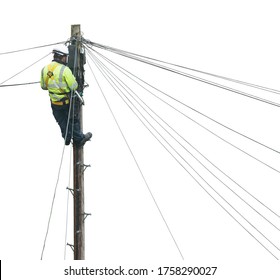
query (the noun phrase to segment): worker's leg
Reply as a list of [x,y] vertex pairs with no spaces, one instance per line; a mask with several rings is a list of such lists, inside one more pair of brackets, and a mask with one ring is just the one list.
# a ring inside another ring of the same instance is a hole
[[83,140],[84,136],[84,135],[81,130],[80,123],[79,119],[77,114],[74,115],[76,116],[72,116],[71,114],[70,120],[71,126],[73,130],[73,134],[72,139],[73,137],[73,142],[77,144],[78,143],[79,143]]
[[74,119],[73,134],[73,140],[75,144],[79,143],[83,140],[84,136],[85,135],[81,132],[80,125],[79,121],[76,119]]
[[80,123],[79,118],[78,120],[79,112],[79,103],[75,102],[74,102],[72,106],[72,108],[74,104],[74,113],[72,109],[70,115],[70,127],[71,133],[73,140],[73,142],[77,144],[81,142],[83,140],[84,136],[84,135],[81,130]]
[[[52,108],[53,114],[56,120],[60,127],[62,136],[65,140],[67,125],[69,108],[69,105],[61,105],[63,106],[57,105],[53,105],[52,103]],[[69,145],[71,140],[71,129],[70,122],[68,126],[68,131],[65,143],[67,145]]]

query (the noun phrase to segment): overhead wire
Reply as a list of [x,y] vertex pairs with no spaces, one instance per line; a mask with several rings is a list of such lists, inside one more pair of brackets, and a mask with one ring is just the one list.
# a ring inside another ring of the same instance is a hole
[[[171,63],[158,60],[159,62],[164,63],[177,67],[192,71],[203,74],[208,75],[213,77],[223,79],[232,82],[236,83],[250,87],[273,93],[278,94],[280,94],[280,92],[279,90],[263,86],[247,82],[231,78],[215,74],[210,73],[205,71],[198,70],[196,69],[183,66],[176,64]],[[148,58],[156,61],[158,61],[157,60],[150,58]]]
[[[118,68],[121,68],[123,71],[122,71],[128,78],[129,76],[123,72],[124,71],[130,74],[132,76],[136,78],[142,82],[148,85],[156,90],[161,93],[180,104],[197,113],[208,119],[225,128],[259,145],[270,150],[279,154],[280,154],[280,151],[260,142],[261,141],[256,140],[251,137],[248,136],[243,133],[236,131],[238,130],[233,129],[228,126],[225,125],[211,117],[188,105],[182,102],[168,94],[156,88],[150,84],[137,77],[133,74],[111,60],[99,52],[92,48],[90,48],[91,50],[95,52],[108,62],[113,65],[114,65]],[[154,94],[149,91],[150,93],[154,95]]]
[[[208,168],[191,152],[179,141],[158,121],[132,96],[127,90],[123,87],[125,90],[146,113],[163,129],[189,154],[204,168],[221,183],[248,206],[254,211],[271,225],[279,231],[280,231],[280,229],[266,217],[253,207],[239,195],[223,181]],[[124,86],[128,88],[131,93],[138,99],[139,99],[142,104],[146,107],[159,119],[170,129],[185,142],[193,148],[204,158],[210,163],[213,165],[210,161],[191,144],[182,136],[175,130],[162,118],[152,109],[138,96],[137,96],[135,92],[119,79],[119,80]],[[111,76],[114,76],[116,79],[116,75],[107,67],[103,64],[103,67],[106,67],[107,72],[110,72]],[[276,214],[279,219],[279,215],[273,211],[271,212],[275,214]],[[265,207],[270,210],[270,208],[266,206]],[[99,63],[103,63],[100,61],[99,59]],[[262,202],[261,205],[265,205]],[[97,57],[94,58],[98,59]]]
[[[268,241],[277,249],[278,249],[276,245],[273,243],[255,227],[247,220],[248,223],[253,227]],[[227,214],[230,214],[230,216],[231,216],[238,222],[223,206],[207,191],[203,188],[221,207],[229,213]],[[276,256],[271,253],[272,252],[268,250],[268,248],[263,245],[260,241],[256,239],[256,240],[276,258],[277,258]],[[175,158],[184,169],[186,168]],[[197,182],[203,187],[197,180],[193,177],[195,180]],[[250,232],[249,233],[255,238]],[[159,142],[162,144],[162,142],[160,141]],[[157,140],[159,140],[158,138],[157,138],[156,136]],[[128,106],[130,107],[129,104]],[[188,172],[187,169],[186,171]],[[190,173],[189,174],[192,176]],[[241,226],[244,228],[242,225]]]
[[[280,170],[267,163],[246,151],[233,144],[229,141],[220,136],[195,120],[184,113],[183,112],[167,102],[160,97],[149,91],[151,94],[175,110],[182,115],[201,127],[202,128],[229,145],[243,153],[262,164],[267,167],[280,174]],[[173,100],[186,107],[206,117],[208,117],[204,114],[193,108],[182,102],[168,94],[158,89],[142,80],[142,79],[138,78],[138,79],[147,84],[152,88],[168,97]],[[266,147],[271,150],[278,153],[280,152],[262,143],[244,135],[244,137],[248,139],[252,139],[252,141],[261,145],[264,147]],[[237,134],[242,135],[244,134],[242,134],[236,131]],[[210,121],[211,120],[213,121],[215,120],[209,117]],[[234,132],[236,130],[229,129]],[[221,124],[222,126],[227,127]],[[219,122],[216,123],[219,124]]]
[[[11,77],[0,83],[0,87],[6,87],[17,86],[30,85],[40,83],[39,81],[35,82],[19,83],[14,84],[4,85],[3,84],[16,76],[20,74],[34,65],[52,53],[48,53],[48,54],[40,59],[29,66],[25,68]],[[3,55],[15,53],[19,52],[28,51],[36,49],[41,48],[52,46],[60,44],[64,44],[66,42],[59,42],[55,43],[49,44],[37,46],[23,49],[11,51],[0,53],[0,55]]]
[[[181,165],[199,184],[216,202],[230,214],[230,216],[232,216],[214,197],[202,186],[200,182],[195,179],[191,173],[182,165],[166,147],[150,130],[143,122],[139,117],[138,117],[140,120],[153,135],[175,159]],[[263,234],[251,223],[238,211],[230,204],[218,193],[212,188],[216,193],[217,194],[239,214],[244,219],[257,231],[272,245],[277,249],[279,250],[279,248]],[[181,155],[179,155],[196,173],[205,183],[211,187],[190,165],[186,162],[184,158],[181,157]],[[130,109],[134,112],[130,105],[125,101],[125,102]],[[275,257],[266,247],[265,248]],[[140,115],[141,114],[143,118],[143,116],[140,111]],[[171,145],[167,142],[167,143],[169,146]],[[99,67],[97,66],[98,68],[102,66],[99,65]],[[138,111],[139,111],[137,108],[135,109]],[[237,221],[234,217],[233,218]],[[101,71],[100,68],[99,70]],[[149,121],[148,123],[150,124]],[[166,141],[164,138],[163,139]],[[239,221],[238,223],[240,224]],[[259,242],[258,239],[257,241]],[[131,101],[130,102],[131,104]],[[145,117],[144,118],[145,120]]]
[[[212,188],[221,198],[225,201],[244,219],[251,226],[260,234],[273,246],[277,249],[279,250],[279,248],[270,240],[260,231],[251,223],[238,211],[231,205],[221,196]],[[160,140],[148,129],[165,148],[175,159],[177,161],[178,161],[183,168],[198,182],[185,168],[168,150]],[[201,178],[202,178],[205,183],[211,187],[194,169],[187,163],[200,177]],[[131,106],[127,104],[126,100],[125,102],[130,108],[131,110]],[[146,127],[147,129],[147,126],[142,122]],[[166,143],[169,145],[170,145],[168,142]],[[210,196],[213,198],[213,197],[211,194]],[[214,200],[217,202],[217,201],[215,198]],[[209,194],[207,190],[206,192]],[[200,186],[202,186],[201,183]],[[136,110],[138,111],[137,108]],[[143,116],[141,113],[140,114]],[[149,121],[148,123],[150,124]],[[185,159],[184,161],[186,162]],[[205,190],[204,187],[203,189]],[[220,203],[219,204],[221,207]],[[222,207],[225,209],[223,206]],[[265,248],[267,249],[266,246]],[[270,250],[269,252],[271,253]],[[273,254],[272,255],[275,257]],[[131,101],[130,102],[131,104]]]
[[[233,144],[229,141],[220,136],[216,133],[206,127],[187,115],[180,110],[175,107],[164,100],[160,97],[149,91],[151,94],[160,100],[167,105],[175,110],[179,113],[193,122],[202,128],[229,145],[243,153],[255,160],[274,171],[280,174],[280,170],[267,163],[239,147]],[[168,97],[173,100],[186,107],[198,113],[199,111],[189,106],[175,98],[160,90],[142,80],[143,79],[137,78],[142,82],[143,82],[147,84],[152,88]],[[131,74],[134,76],[136,75]]]
[[188,67],[173,63],[157,59],[142,55],[131,52],[126,51],[116,48],[115,48],[92,42],[89,40],[84,39],[85,43],[86,44],[90,44],[97,47],[105,50],[109,50],[112,49],[117,51],[115,52],[120,52],[127,53],[131,55],[135,56],[165,64],[184,69],[199,73],[218,78],[240,84],[254,88],[260,89],[264,91],[280,94],[279,90],[255,84],[235,79],[212,73],[200,70],[194,68]]
[[41,260],[43,260],[44,253],[48,236],[49,232],[51,219],[53,212],[54,204],[56,196],[58,184],[59,183],[60,175],[62,167],[63,159],[64,158],[65,144],[63,147],[62,153],[58,170],[57,178],[55,186],[52,200],[51,204],[49,217],[48,220],[46,232],[45,236],[41,253]]
[[[206,157],[196,148],[188,141],[174,130],[174,129],[167,124],[177,135],[191,147],[210,164],[224,175],[245,192],[256,201],[266,208],[268,210],[273,214],[279,218],[280,218],[280,216],[274,211],[249,192],[247,190],[234,180],[217,166]],[[111,60],[106,57],[95,50],[91,48],[89,48],[90,50],[95,52],[105,60],[119,71],[138,85],[146,91],[159,98],[155,95],[148,89],[131,77],[129,75],[133,76],[134,77],[142,82],[147,85],[164,94],[167,95],[167,94],[154,87],[150,84],[141,79],[125,69]],[[183,103],[185,105],[189,108],[189,106]],[[200,113],[199,111],[195,110],[196,112]],[[172,98],[169,94],[168,97]],[[157,114],[156,115],[163,121]],[[205,115],[201,113],[204,117]],[[163,101],[162,99],[159,100]],[[169,105],[168,102],[167,105]],[[192,109],[191,106],[190,109]],[[127,73],[129,74],[128,76]]]
[[96,77],[90,66],[89,66],[96,82],[100,90],[112,116],[119,130],[134,161],[141,176],[150,195],[162,219],[179,253],[182,259],[184,259],[184,257],[174,236],[163,214],[161,209],[158,204],[152,191],[137,160],[120,126],[111,107],[109,102]]
[[246,97],[271,105],[278,107],[280,107],[280,104],[276,102],[271,101],[248,93],[217,83],[208,80],[192,75],[186,73],[154,62],[147,60],[144,58],[140,56],[134,55],[132,53],[114,48],[95,43],[94,42],[86,41],[87,43],[92,45],[93,46],[107,50],[125,57],[139,61],[161,69],[169,71],[173,73],[193,79],[216,87],[221,88],[228,91],[233,92]]
[[0,87],[7,87],[18,86],[31,85],[41,83],[39,81],[37,82],[30,82],[22,83],[12,84],[4,85],[0,85]]
[[30,65],[26,67],[17,73],[13,75],[9,78],[8,78],[2,82],[1,81],[0,86],[2,85],[13,78],[22,73],[28,69],[33,66],[37,63],[39,62],[51,54],[52,53],[48,53],[48,54],[44,56]]
[[27,48],[18,50],[9,51],[0,53],[0,55],[4,55],[20,52],[32,50],[36,49],[41,48],[52,46],[60,44],[64,44],[66,42],[56,42],[58,43],[54,43],[43,45],[32,47]]

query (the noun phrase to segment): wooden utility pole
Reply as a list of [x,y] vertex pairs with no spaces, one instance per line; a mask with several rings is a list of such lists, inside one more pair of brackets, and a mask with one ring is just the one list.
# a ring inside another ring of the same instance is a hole
[[[79,147],[73,143],[73,163],[74,185],[74,192],[73,190],[74,198],[74,260],[85,260],[85,241],[84,222],[85,218],[84,205],[84,157],[83,146]],[[84,87],[84,69],[85,57],[83,51],[81,39],[81,32],[80,25],[71,25],[71,38],[69,58],[72,62],[73,69],[71,69],[76,78],[78,83],[78,87],[77,91],[82,94]],[[74,115],[79,121],[80,126],[82,131],[83,127],[82,112],[82,104],[78,98],[74,98],[73,100]]]

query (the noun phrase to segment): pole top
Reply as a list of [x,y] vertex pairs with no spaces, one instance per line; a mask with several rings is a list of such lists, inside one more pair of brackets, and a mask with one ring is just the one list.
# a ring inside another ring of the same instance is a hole
[[80,36],[81,34],[81,28],[80,24],[75,24],[77,25],[71,25],[71,36]]

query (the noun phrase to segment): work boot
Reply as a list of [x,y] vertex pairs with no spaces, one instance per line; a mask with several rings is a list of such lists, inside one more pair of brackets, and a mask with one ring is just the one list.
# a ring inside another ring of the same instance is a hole
[[84,137],[78,145],[79,146],[83,146],[86,142],[90,140],[92,136],[92,134],[93,133],[89,132],[85,134],[84,133]]

